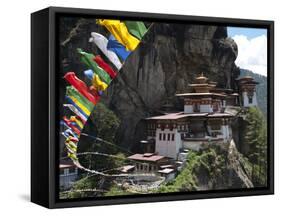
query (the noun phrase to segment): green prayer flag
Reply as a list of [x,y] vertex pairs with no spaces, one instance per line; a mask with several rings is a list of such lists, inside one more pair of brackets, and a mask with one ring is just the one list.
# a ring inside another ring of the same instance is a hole
[[137,21],[126,21],[124,22],[129,32],[140,40],[141,40],[144,35],[147,31],[147,29],[143,22]]
[[81,56],[81,60],[85,65],[93,70],[100,78],[103,81],[107,84],[109,84],[111,81],[111,79],[108,73],[98,66],[98,65],[94,60],[94,55],[83,51],[82,49],[78,48],[77,50],[78,52]]
[[79,92],[72,86],[67,86],[66,89],[66,94],[67,96],[75,98],[77,101],[85,107],[91,112],[91,111],[94,107],[94,105]]

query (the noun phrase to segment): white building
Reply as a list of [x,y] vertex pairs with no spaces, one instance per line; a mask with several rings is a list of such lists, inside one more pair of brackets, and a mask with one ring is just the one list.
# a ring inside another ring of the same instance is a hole
[[240,96],[241,106],[246,107],[258,106],[257,105],[256,86],[259,83],[255,81],[254,80],[251,76],[245,76],[237,79],[238,81]]
[[[233,115],[225,112],[226,103],[228,95],[221,91],[215,91],[216,84],[213,82],[208,83],[207,78],[202,75],[196,78],[196,83],[189,85],[194,90],[189,93],[178,94],[175,96],[182,98],[184,101],[184,112],[171,113],[159,116],[147,118],[147,128],[148,140],[155,139],[155,152],[159,154],[170,158],[177,159],[181,149],[185,148],[194,150],[198,150],[206,145],[213,144],[211,143],[222,144],[228,142],[232,137],[232,132],[230,124]],[[233,98],[232,101],[237,101],[236,98],[238,96],[232,93],[230,97]]]
[[71,187],[74,182],[78,177],[78,168],[70,161],[61,161],[59,166],[60,172],[60,187],[64,189],[67,189]]

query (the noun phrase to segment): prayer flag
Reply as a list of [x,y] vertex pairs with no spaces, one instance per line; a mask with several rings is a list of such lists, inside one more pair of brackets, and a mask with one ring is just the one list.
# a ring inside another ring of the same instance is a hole
[[85,76],[91,80],[93,86],[99,93],[101,96],[101,92],[105,90],[109,86],[101,80],[100,79],[98,75],[94,74],[92,70],[86,70],[88,71],[84,71]]
[[114,20],[102,19],[98,19],[97,22],[99,24],[106,27],[109,32],[122,44],[126,47],[127,50],[131,51],[135,50],[138,45],[140,41],[136,38],[130,34],[125,24],[121,22],[119,21],[121,20]]
[[113,35],[110,35],[109,39],[108,40],[107,48],[112,51],[116,53],[121,59],[123,61],[125,61],[131,52],[132,51],[127,51],[125,47],[115,39]]
[[71,124],[71,120],[70,122],[69,119],[67,119],[64,115],[63,119],[65,122],[74,132],[75,133],[78,135],[80,134],[80,130],[76,127]]
[[100,79],[102,79],[105,83],[109,84],[111,81],[111,79],[109,75],[101,68],[98,65],[94,60],[95,56],[92,54],[82,51],[82,49],[77,49],[78,52],[81,56],[81,61],[84,63],[90,68],[97,74],[99,75]]
[[97,46],[109,60],[110,61],[111,61],[118,70],[120,70],[122,66],[122,64],[119,59],[117,55],[112,51],[108,49],[107,48],[108,42],[107,38],[100,34],[95,32],[92,32],[91,35],[91,39],[90,37],[89,42],[94,42]]
[[75,123],[82,129],[84,125],[83,124],[83,123],[80,119],[80,118],[76,116],[72,116],[71,115],[70,120]]
[[82,81],[76,77],[74,72],[69,72],[65,74],[64,78],[74,87],[86,98],[94,104],[96,104],[99,98],[97,98],[90,93],[88,88],[86,84]]
[[129,32],[140,40],[141,40],[144,35],[147,31],[147,29],[143,22],[137,21],[124,21],[125,24]]
[[67,99],[68,103],[69,103],[75,107],[79,112],[87,118],[89,117],[89,112],[85,111],[88,113],[84,113],[86,112],[82,110],[78,105],[78,104],[73,101],[70,97],[66,96],[64,97]]
[[82,110],[85,114],[89,116],[91,114],[92,110],[94,107],[94,105],[89,101],[72,86],[67,86],[66,89],[66,96],[67,96]]
[[84,125],[86,123],[87,119],[88,116],[81,113],[76,107],[71,104],[65,104],[62,106],[67,107],[75,114],[80,117],[80,118]]
[[109,65],[98,55],[94,57],[94,61],[105,71],[109,74],[112,79],[116,77],[117,73],[109,66],[111,65]]

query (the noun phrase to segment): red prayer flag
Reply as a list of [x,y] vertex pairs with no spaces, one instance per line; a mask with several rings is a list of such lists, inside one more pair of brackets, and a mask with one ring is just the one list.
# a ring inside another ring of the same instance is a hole
[[74,72],[69,72],[65,74],[64,78],[76,89],[86,98],[90,101],[95,105],[99,99],[99,97],[95,95],[91,94],[90,90],[89,90],[87,85],[82,81],[78,78],[76,77]]
[[71,124],[71,120],[67,119],[65,115],[63,118],[63,119],[67,125],[68,126],[78,135],[80,135],[80,130],[78,128]]
[[70,137],[70,141],[77,143],[79,140],[78,139],[74,137]]
[[82,122],[84,125],[86,123],[80,116],[76,115],[76,118]]
[[98,55],[93,58],[93,59],[99,66],[100,67],[108,73],[112,79],[116,77],[117,73],[109,66],[111,65],[109,65]]

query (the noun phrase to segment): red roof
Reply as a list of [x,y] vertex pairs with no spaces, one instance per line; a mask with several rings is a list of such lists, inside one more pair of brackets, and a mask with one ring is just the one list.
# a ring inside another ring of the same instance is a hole
[[135,154],[130,156],[129,155],[128,159],[136,160],[145,161],[152,162],[156,162],[160,160],[165,158],[164,156],[158,155],[153,154],[149,156],[150,155],[142,154]]

